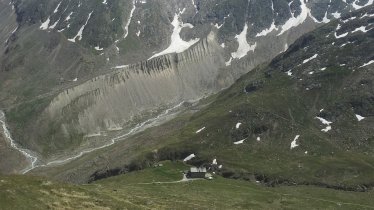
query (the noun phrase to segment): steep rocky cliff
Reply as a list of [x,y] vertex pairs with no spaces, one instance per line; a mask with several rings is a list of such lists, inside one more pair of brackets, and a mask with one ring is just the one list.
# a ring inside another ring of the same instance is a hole
[[150,112],[156,112],[160,110],[174,106],[183,101],[194,100],[213,93],[227,86],[233,82],[235,78],[234,74],[230,77],[226,76],[220,80],[220,70],[218,70],[224,63],[223,57],[217,52],[222,51],[214,38],[213,32],[209,37],[189,50],[180,54],[170,54],[161,56],[154,59],[138,63],[113,72],[108,74],[96,77],[87,81],[80,85],[64,91],[54,98],[46,110],[51,121],[62,118],[66,123],[73,121],[75,122],[70,125],[71,129],[78,129],[78,131],[85,134],[100,133],[110,130],[121,130],[131,119]]

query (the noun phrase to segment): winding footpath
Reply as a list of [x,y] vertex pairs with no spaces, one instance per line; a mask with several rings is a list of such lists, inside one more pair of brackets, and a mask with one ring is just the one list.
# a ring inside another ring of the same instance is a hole
[[36,155],[34,155],[32,151],[25,149],[20,147],[11,136],[10,132],[7,127],[6,122],[5,113],[0,110],[0,122],[2,125],[3,130],[6,140],[10,143],[11,147],[23,154],[29,162],[29,166],[19,172],[25,174],[32,170],[36,168],[64,164],[71,161],[79,158],[86,154],[108,147],[113,145],[117,142],[126,138],[132,135],[145,130],[146,129],[154,126],[161,122],[174,113],[182,106],[184,102],[181,103],[171,108],[166,110],[162,113],[153,118],[147,120],[143,122],[136,125],[136,126],[126,133],[113,138],[105,144],[101,146],[89,149],[84,150],[75,155],[72,156],[65,159],[56,160],[49,162],[45,164],[38,164],[40,161]]

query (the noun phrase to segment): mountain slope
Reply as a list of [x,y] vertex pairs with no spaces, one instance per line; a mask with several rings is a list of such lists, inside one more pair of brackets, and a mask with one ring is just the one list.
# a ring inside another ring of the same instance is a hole
[[[180,137],[186,140],[181,148],[188,148],[200,158],[195,163],[208,163],[210,159],[217,158],[219,164],[227,167],[226,176],[241,177],[252,174],[262,181],[286,182],[331,184],[337,186],[348,186],[359,189],[364,189],[368,186],[372,187],[374,168],[372,164],[373,138],[373,88],[371,84],[373,79],[373,30],[372,22],[374,13],[372,8],[343,17],[341,20],[325,26],[299,39],[283,54],[274,59],[268,67],[256,69],[241,79],[231,88],[219,96],[210,107],[194,115],[184,130],[180,131]],[[194,132],[203,127],[206,128],[198,134]],[[244,139],[243,144],[234,145],[234,143]],[[237,123],[242,123],[239,127]]]
[[0,176],[0,196],[0,209],[23,209],[27,207],[33,209],[78,209],[167,209],[171,208],[184,209],[222,209],[270,209],[314,209],[318,208],[325,209],[372,209],[373,203],[372,199],[373,193],[345,192],[308,186],[299,186],[270,188],[240,180],[225,179],[216,175],[213,180],[198,180],[186,182],[180,182],[182,175],[181,171],[186,170],[188,166],[178,162],[161,162],[162,166],[152,168],[84,185],[73,185],[50,181],[42,178],[19,176],[8,177]]
[[241,78],[231,87],[220,94],[204,101],[200,105],[168,123],[144,132],[115,145],[62,166],[34,170],[35,174],[46,174],[63,180],[88,181],[83,177],[98,169],[91,177],[92,180],[145,167],[156,161],[166,159],[183,159],[192,153],[198,156],[189,162],[198,165],[204,164],[209,165],[215,159],[224,166],[218,172],[227,177],[257,180],[269,184],[311,184],[334,187],[340,189],[365,191],[373,186],[374,167],[372,163],[373,159],[373,91],[373,31],[373,6],[341,18],[301,37],[284,53],[278,56],[267,65],[262,65]]
[[286,49],[296,38],[318,26],[353,10],[373,4],[371,1],[336,1],[328,3],[301,0],[297,1],[186,1],[177,0],[171,1],[108,1],[106,5],[101,1],[84,1],[76,2],[65,0],[48,1],[40,0],[25,1],[19,0],[11,2],[8,9],[13,5],[18,27],[4,47],[4,52],[1,58],[0,83],[1,87],[0,106],[6,113],[8,125],[14,139],[24,148],[31,150],[40,165],[72,158],[83,152],[108,145],[112,139],[133,130],[135,126],[185,101],[198,99],[226,88],[242,75],[261,63],[270,59]]

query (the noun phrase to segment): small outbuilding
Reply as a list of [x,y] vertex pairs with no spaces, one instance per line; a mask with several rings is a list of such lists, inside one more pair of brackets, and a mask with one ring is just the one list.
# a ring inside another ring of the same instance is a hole
[[187,178],[204,178],[206,177],[207,169],[204,167],[198,167],[200,168],[195,167],[191,167],[189,171],[187,173]]

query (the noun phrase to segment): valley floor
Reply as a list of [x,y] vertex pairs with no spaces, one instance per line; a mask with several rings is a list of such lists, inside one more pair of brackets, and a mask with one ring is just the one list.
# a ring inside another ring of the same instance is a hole
[[28,162],[24,156],[9,146],[10,143],[6,139],[3,134],[3,130],[0,126],[0,153],[2,158],[0,158],[0,172],[7,173],[16,173],[21,170],[27,166]]
[[188,169],[188,165],[178,162],[164,162],[162,166],[148,169],[102,180],[87,185],[74,185],[52,182],[36,177],[24,176],[0,177],[0,209],[132,209],[284,209],[374,209],[373,192],[347,192],[309,186],[286,186],[269,188],[262,185],[240,180],[226,179],[215,175],[214,180],[200,180],[180,182],[173,182],[182,179],[182,172]]

